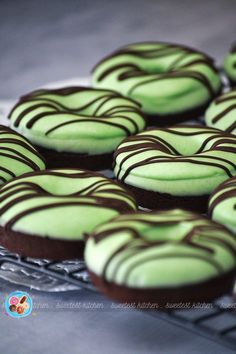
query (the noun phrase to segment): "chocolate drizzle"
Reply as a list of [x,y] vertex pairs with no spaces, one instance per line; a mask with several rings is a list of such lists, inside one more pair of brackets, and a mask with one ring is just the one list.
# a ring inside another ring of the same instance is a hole
[[215,92],[211,85],[211,84],[204,75],[198,72],[194,71],[172,71],[172,72],[146,80],[147,81],[142,81],[133,85],[131,89],[129,90],[128,94],[131,95],[132,93],[137,87],[145,85],[149,83],[150,83],[167,79],[168,79],[189,78],[197,81],[201,83],[207,90],[211,98],[215,96]]
[[227,108],[217,115],[212,119],[212,122],[215,123],[217,122],[227,114],[233,110],[236,110],[236,103],[232,105]]
[[[100,70],[98,77],[96,79],[98,83],[101,82],[110,75],[116,75],[117,82],[134,78],[141,78],[141,80],[134,83],[129,90],[128,95],[131,95],[134,90],[138,87],[147,85],[153,82],[157,82],[161,80],[169,80],[183,78],[188,78],[198,82],[206,88],[210,97],[215,97],[215,89],[212,85],[209,75],[201,70],[201,66],[205,67],[215,73],[218,72],[214,65],[213,59],[201,52],[185,46],[166,43],[154,42],[152,43],[147,42],[143,43],[131,44],[116,51],[99,62],[92,71]],[[162,70],[158,69],[158,64],[156,70],[152,69],[153,71],[145,70],[145,60],[155,60],[157,61],[165,57],[170,57],[173,56],[173,60],[169,67]],[[148,48],[143,45],[146,44],[152,44],[155,48]],[[143,65],[137,63],[139,58]],[[200,68],[198,71],[198,65]]]
[[[57,208],[64,208],[72,206],[90,206],[98,208],[110,209],[120,213],[136,209],[136,203],[132,196],[123,188],[116,183],[98,174],[87,171],[79,170],[46,170],[42,172],[32,173],[16,178],[13,183],[8,183],[1,189],[0,196],[0,216],[2,216],[18,204],[20,206],[22,202],[30,201],[30,205],[36,201],[35,206],[30,206],[26,203],[22,203],[21,211],[14,214],[5,224],[5,232],[14,228],[15,223],[27,216],[28,217],[33,214],[43,210],[51,210]],[[47,189],[48,183],[50,187],[50,177],[52,176],[59,178],[64,178],[66,184],[71,179],[78,179],[78,189],[76,192],[63,195],[51,193]],[[91,182],[84,188],[79,188],[79,183],[80,179],[91,179]],[[40,177],[48,176],[48,182],[40,182]],[[40,184],[40,183],[45,184],[45,189]],[[41,203],[37,203],[41,198]]]
[[[39,153],[30,144],[27,139],[26,139],[6,126],[0,125],[0,157],[2,157],[2,166],[0,166],[0,180],[3,182],[5,182],[14,177],[18,175],[14,162],[18,162],[25,166],[25,172],[31,170],[35,171],[40,169],[39,161],[41,161],[42,166],[44,164],[43,159]],[[9,163],[4,163],[5,159],[8,159]],[[6,173],[9,177],[3,177]],[[1,175],[2,170],[3,175]]]
[[[42,120],[56,122],[48,129],[41,128],[45,136],[51,136],[52,133],[59,129],[69,125],[76,125],[75,129],[79,129],[79,123],[90,123],[113,127],[121,130],[123,136],[127,136],[138,133],[141,129],[140,124],[136,123],[139,119],[142,125],[145,126],[145,121],[139,109],[139,104],[132,100],[123,97],[119,94],[109,90],[100,90],[78,87],[67,87],[69,88],[54,90],[38,90],[22,97],[9,114],[9,118],[12,122],[15,128],[25,127],[30,130],[35,128],[35,124]],[[71,95],[77,95],[78,106],[73,108],[69,105],[65,105],[60,101],[60,97],[62,98]],[[80,94],[89,93],[92,96],[88,103],[80,103]],[[53,116],[58,117],[59,124],[56,119],[52,119]],[[19,114],[16,110],[21,109]],[[116,103],[119,98],[121,102]],[[89,110],[88,114],[84,111]]]
[[[164,259],[175,258],[184,261],[184,258],[191,259],[195,258],[212,266],[218,275],[224,273],[224,268],[217,258],[216,253],[215,246],[219,246],[225,249],[232,257],[236,257],[236,238],[231,234],[222,226],[213,222],[199,215],[190,212],[179,210],[172,210],[170,211],[163,211],[147,213],[138,213],[128,216],[122,216],[118,217],[106,227],[102,227],[93,233],[90,237],[94,240],[95,244],[102,243],[104,239],[111,238],[116,239],[120,233],[127,236],[127,240],[120,246],[110,253],[103,267],[102,278],[107,279],[108,269],[109,271],[109,279],[116,279],[121,266],[123,267],[123,271],[122,282],[127,284],[130,275],[133,270],[145,263],[154,261],[156,269],[158,270],[158,261]],[[163,228],[159,236],[149,238],[145,235],[148,227],[155,229]],[[178,225],[182,224],[191,225],[190,230],[180,238],[178,236]],[[172,226],[175,237],[169,239],[165,239],[165,226]],[[165,250],[166,245],[173,245],[173,251]],[[156,249],[156,254],[145,253],[149,249]],[[125,261],[129,262],[124,271]],[[111,264],[115,260],[115,266]],[[110,264],[112,268],[109,270]]]
[[[233,205],[233,209],[236,210],[236,176],[232,178],[227,180],[220,184],[214,191],[210,198],[209,203],[208,213],[212,218],[215,208],[218,206],[223,202],[227,200],[231,199],[235,200],[235,203]],[[234,217],[235,219],[235,214]]]
[[[173,163],[196,164],[216,167],[223,171],[227,176],[232,177],[236,169],[236,165],[232,159],[220,156],[216,156],[210,153],[216,151],[236,153],[236,140],[232,135],[221,133],[220,131],[205,127],[199,127],[199,131],[194,127],[194,131],[191,131],[192,126],[182,126],[176,129],[174,128],[170,128],[154,130],[150,130],[148,135],[142,133],[127,139],[119,146],[114,155],[115,164],[117,163],[118,169],[116,173],[118,179],[124,181],[131,172],[136,168],[152,164],[158,164],[159,168],[161,168],[161,163]],[[171,138],[171,134],[180,136],[211,135],[206,137],[195,153],[190,156],[183,156],[176,150],[176,146],[171,145],[168,139],[161,138],[159,133],[163,131],[169,133]],[[152,156],[147,158],[142,157],[142,153],[147,151],[153,151]],[[140,157],[139,161],[135,163],[129,161],[135,155]],[[127,163],[126,167],[124,169],[124,163]],[[119,156],[119,163],[116,162]],[[125,145],[128,141],[129,145]],[[123,175],[120,174],[123,170]]]
[[[223,128],[227,132],[232,133],[236,132],[236,120],[234,117],[234,112],[236,116],[236,94],[234,94],[235,90],[233,90],[229,92],[220,96],[216,99],[214,101],[210,107],[207,115],[206,118],[210,125],[218,127],[222,129]],[[218,110],[219,108],[219,113],[215,114],[216,113],[211,114],[211,108],[215,111],[217,106]],[[230,113],[232,118],[229,122],[229,117]],[[221,109],[221,104],[223,107],[223,109]],[[224,126],[225,123],[225,128]]]

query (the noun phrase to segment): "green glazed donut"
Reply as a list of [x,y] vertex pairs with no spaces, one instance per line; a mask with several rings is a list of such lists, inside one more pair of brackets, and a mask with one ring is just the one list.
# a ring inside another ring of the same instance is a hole
[[117,183],[99,174],[77,169],[57,169],[31,173],[15,179],[5,184],[0,191],[0,209],[1,241],[4,246],[12,251],[25,255],[35,257],[54,258],[58,259],[76,257],[81,253],[76,241],[82,241],[84,233],[90,233],[94,227],[124,212],[136,210],[136,203],[131,195]]
[[7,127],[0,124],[0,185],[10,180],[15,177],[23,174],[29,172],[39,170],[45,168],[45,164],[43,158],[29,142],[24,137]]
[[[221,88],[221,82],[219,74],[215,67],[212,59],[204,53],[182,45],[168,43],[154,42],[145,42],[143,43],[130,44],[116,51],[98,63],[93,70],[93,86],[100,88],[111,88],[141,103],[143,111],[148,115],[154,116],[152,123],[155,122],[155,116],[163,117],[174,116],[176,123],[179,119],[178,114],[184,114],[185,119],[193,118],[194,110],[205,107],[219,91]],[[164,119],[156,119],[157,124],[165,123]],[[192,113],[187,116],[186,113]]]
[[[232,288],[233,282],[232,272],[235,276],[236,264],[236,238],[224,227],[200,215],[178,209],[167,211],[146,213],[142,212],[118,216],[111,221],[96,228],[87,241],[85,249],[85,260],[95,284],[109,296],[113,297],[120,301],[128,301],[132,302],[143,301],[160,302],[199,301],[216,297],[228,290],[225,288],[224,279],[231,273],[231,281],[230,288]],[[217,278],[219,282],[218,287],[210,288],[217,283]]]
[[236,44],[234,45],[233,45],[230,51],[225,58],[224,63],[224,69],[227,76],[232,86],[235,86],[236,84]]
[[225,181],[216,188],[213,192],[209,200],[209,205],[208,212],[212,219],[225,226],[233,232],[236,233],[236,177],[231,178]]
[[211,126],[230,133],[236,134],[236,89],[235,89],[220,96],[213,101],[210,105],[206,111],[205,115],[205,119],[206,125]]
[[119,145],[114,155],[114,171],[117,178],[134,192],[140,205],[150,208],[180,207],[189,208],[203,212],[207,206],[207,200],[209,195],[217,185],[228,178],[236,174],[236,137],[216,129],[202,126],[181,125],[168,128],[151,129],[127,139]]
[[[119,94],[113,91],[80,87],[70,87],[66,88],[53,90],[38,90],[22,97],[12,110],[9,116],[11,127],[26,136],[31,142],[40,147],[55,153],[55,158],[62,156],[68,166],[70,156],[74,157],[73,167],[80,166],[77,162],[79,156],[88,160],[91,156],[95,156],[94,160],[97,161],[97,157],[106,154],[112,154],[119,143],[126,137],[130,135],[135,134],[143,130],[145,126],[145,121],[139,109],[139,104],[131,99],[125,98]],[[65,167],[62,162],[62,165],[57,167]],[[62,154],[67,152],[67,156]],[[86,167],[90,169],[87,163]]]

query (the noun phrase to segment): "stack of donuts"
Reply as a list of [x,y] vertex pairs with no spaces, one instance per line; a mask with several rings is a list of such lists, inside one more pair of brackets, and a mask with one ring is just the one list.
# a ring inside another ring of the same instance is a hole
[[[9,126],[0,126],[0,244],[11,251],[23,256],[58,260],[84,258],[91,278],[97,288],[110,297],[118,301],[136,304],[140,302],[154,303],[163,309],[168,303],[210,301],[232,291],[236,273],[236,92],[233,87],[236,83],[236,50],[234,45],[224,62],[224,72],[228,79],[227,88],[222,82],[221,75],[212,58],[201,51],[182,45],[160,42],[142,42],[128,45],[117,50],[100,61],[92,71],[92,86],[38,90],[22,95],[9,114]],[[105,169],[113,172],[113,178],[106,177]]]

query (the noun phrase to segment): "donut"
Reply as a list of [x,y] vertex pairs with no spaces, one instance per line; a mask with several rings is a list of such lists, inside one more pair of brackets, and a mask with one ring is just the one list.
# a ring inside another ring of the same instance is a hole
[[236,43],[234,44],[233,44],[230,51],[226,56],[224,62],[224,70],[230,82],[231,86],[236,86]]
[[209,200],[208,213],[211,218],[217,222],[223,225],[236,234],[236,176],[225,181],[218,186],[212,193]]
[[48,168],[73,167],[78,167],[93,170],[100,170],[110,167],[112,162],[112,153],[121,141],[126,137],[130,135],[135,134],[143,130],[145,126],[145,120],[140,110],[140,105],[133,100],[124,97],[114,91],[79,87],[67,87],[67,88],[51,90],[38,90],[23,96],[13,108],[9,115],[10,123],[11,127],[26,136],[31,142],[37,146],[39,150],[46,158]]
[[127,139],[119,145],[114,155],[114,172],[118,180],[133,192],[141,206],[152,209],[162,209],[178,207],[200,212],[206,212],[208,198],[210,194],[217,185],[228,178],[236,174],[236,137],[232,135],[210,127],[185,125],[181,125],[168,128],[151,129],[136,135]]
[[226,228],[200,215],[179,209],[147,213],[143,212],[118,216],[108,223],[99,226],[89,235],[85,248],[85,260],[92,280],[99,290],[108,296],[121,302],[132,303],[155,303],[162,307],[169,303],[209,301],[231,291],[233,286],[236,269],[236,237],[229,232]]
[[0,125],[0,185],[1,185],[17,176],[21,175],[28,172],[40,170],[45,168],[45,163],[43,158],[29,142],[29,141],[19,134],[15,132],[11,129],[3,125]]
[[55,169],[26,174],[7,183],[0,189],[0,243],[9,250],[24,256],[57,260],[74,258],[83,256],[84,242],[84,235],[92,231],[94,227],[122,213],[135,210],[136,206],[135,200],[122,186],[99,174],[84,170],[76,169]]
[[17,308],[17,306],[13,304],[9,306],[9,310],[12,312],[16,312]]
[[94,68],[92,74],[93,86],[100,88],[111,88],[137,101],[142,105],[142,109],[146,116],[149,125],[164,126],[191,119],[197,118],[202,114],[209,103],[221,89],[221,80],[218,72],[214,65],[214,60],[207,55],[197,50],[181,45],[169,43],[155,42],[138,43],[130,44],[116,51],[99,62]]
[[217,128],[230,133],[236,135],[236,88],[220,96],[213,101],[209,106],[205,113],[205,121],[206,125]]
[[22,306],[17,306],[17,309],[16,310],[19,315],[22,315],[24,312],[24,307]]
[[18,297],[14,296],[12,296],[9,301],[10,305],[17,305],[19,301]]

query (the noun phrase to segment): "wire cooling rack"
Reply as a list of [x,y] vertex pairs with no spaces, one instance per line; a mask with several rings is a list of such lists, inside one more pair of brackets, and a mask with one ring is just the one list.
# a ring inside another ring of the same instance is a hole
[[[8,251],[0,246],[0,277],[25,286],[35,289],[47,291],[65,291],[75,289],[85,289],[88,291],[96,291],[89,278],[84,261],[80,260],[74,260],[59,262],[37,259],[21,257]],[[162,319],[190,331],[214,341],[226,347],[236,350],[236,312],[233,305],[233,299],[229,296],[220,299],[211,304],[205,304],[204,308],[199,307],[186,310],[180,309],[170,309],[166,311],[161,311],[149,309],[143,310],[148,314]]]

